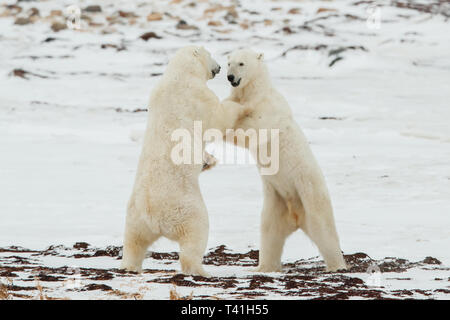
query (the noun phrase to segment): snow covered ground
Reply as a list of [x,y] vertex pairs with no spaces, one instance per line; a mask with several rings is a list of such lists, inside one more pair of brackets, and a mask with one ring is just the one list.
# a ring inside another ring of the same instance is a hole
[[[180,47],[192,43],[204,45],[225,69],[227,53],[244,45],[263,52],[275,84],[289,101],[296,119],[304,131],[325,174],[335,209],[335,216],[342,247],[346,255],[362,251],[379,262],[386,256],[420,261],[430,256],[442,262],[438,270],[408,271],[408,281],[388,280],[391,276],[382,276],[382,284],[394,290],[413,288],[431,290],[433,298],[449,298],[450,256],[450,40],[449,26],[450,4],[433,1],[200,1],[58,1],[54,0],[23,2],[4,0],[0,9],[0,247],[19,246],[40,251],[53,244],[71,247],[77,242],[86,242],[95,247],[121,246],[126,204],[131,191],[147,115],[145,110],[151,89],[158,80],[171,54]],[[210,217],[209,249],[224,245],[234,252],[244,253],[259,248],[259,223],[262,198],[260,179],[255,166],[223,164],[202,174],[200,180]],[[318,252],[309,239],[299,231],[288,239],[283,257],[285,264],[317,256]],[[90,5],[101,5],[102,12],[84,12],[80,30],[51,31],[52,23],[66,20],[56,12],[74,4],[83,9]],[[220,267],[207,265],[205,269],[215,276],[233,275],[245,279],[251,273],[244,267]],[[80,259],[66,258],[55,265],[112,269],[120,266],[117,259],[104,259],[100,265],[83,265]],[[230,91],[225,71],[208,83],[221,99]],[[87,295],[56,291],[41,282],[50,297],[100,298],[101,293]],[[149,283],[145,298],[168,298],[170,285],[162,284],[160,289],[153,291],[155,284]],[[218,289],[181,287],[198,297],[225,294]],[[179,250],[175,244],[163,239],[151,248],[158,253]],[[0,253],[0,269],[11,262],[11,250]],[[148,258],[143,265],[146,269],[158,268],[158,261]],[[161,20],[148,21],[147,15],[161,12]],[[145,32],[153,32],[160,38],[140,39]],[[38,264],[56,268],[48,258]],[[267,290],[264,299],[281,295]],[[171,261],[170,269],[179,270],[176,261]],[[29,8],[38,8],[39,16],[34,14]],[[21,276],[11,278],[14,283],[20,280]],[[132,276],[125,281],[131,287]],[[0,274],[0,282],[8,278]],[[418,294],[417,298],[431,297]]]

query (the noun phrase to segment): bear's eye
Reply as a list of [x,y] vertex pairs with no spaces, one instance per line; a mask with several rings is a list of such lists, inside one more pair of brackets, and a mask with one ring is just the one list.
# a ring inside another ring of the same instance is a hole
[[230,66],[230,63],[228,63],[228,66]]
[[239,66],[244,66],[244,63],[242,61],[240,64],[239,62]]

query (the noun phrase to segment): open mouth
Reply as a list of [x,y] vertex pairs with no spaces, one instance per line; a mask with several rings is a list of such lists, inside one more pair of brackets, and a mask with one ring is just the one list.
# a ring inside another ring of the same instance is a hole
[[239,86],[241,79],[240,77],[237,81],[231,82],[231,84],[234,88],[235,87]]

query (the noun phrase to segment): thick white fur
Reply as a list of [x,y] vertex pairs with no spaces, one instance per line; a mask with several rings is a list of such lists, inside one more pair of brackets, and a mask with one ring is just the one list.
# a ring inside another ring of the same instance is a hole
[[[334,220],[332,206],[323,175],[303,133],[293,118],[289,105],[282,95],[275,90],[271,83],[267,69],[263,60],[262,54],[258,54],[249,49],[234,51],[229,58],[228,76],[234,75],[234,84],[239,83],[236,87],[232,88],[231,95],[227,100],[243,104],[251,113],[237,122],[235,128],[250,129],[279,129],[279,143],[280,153],[278,174],[272,175],[262,175],[264,194],[264,203],[262,212],[261,235],[261,242],[258,271],[264,272],[281,271],[281,257],[285,239],[294,231],[301,228],[317,246],[327,266],[327,270],[332,271],[346,268],[339,242]],[[270,149],[269,145],[259,145],[261,147]]]
[[223,131],[227,128],[233,127],[242,110],[242,106],[232,102],[221,103],[213,92],[207,87],[206,82],[213,77],[212,70],[217,69],[218,65],[204,48],[189,46],[179,50],[170,61],[162,78],[151,94],[148,121],[132,194],[128,204],[125,232],[122,268],[132,271],[141,271],[142,263],[149,245],[162,236],[178,242],[180,246],[180,260],[183,273],[207,275],[202,266],[202,259],[207,243],[209,226],[207,211],[199,189],[198,177],[202,170],[202,164],[174,164],[171,158],[171,149],[178,143],[171,140],[171,134],[175,129],[184,128],[190,131],[193,138],[194,121],[202,121],[203,130],[210,128],[216,128]]

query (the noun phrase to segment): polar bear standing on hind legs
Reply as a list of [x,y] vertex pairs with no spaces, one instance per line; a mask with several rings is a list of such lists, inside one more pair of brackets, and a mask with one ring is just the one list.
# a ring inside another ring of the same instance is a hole
[[[263,60],[263,54],[258,54],[249,49],[234,51],[228,59],[228,79],[233,87],[230,97],[225,100],[232,101],[242,104],[249,110],[250,114],[236,123],[235,129],[279,129],[279,169],[276,174],[262,175],[264,202],[262,213],[260,254],[259,259],[259,265],[256,271],[266,272],[281,271],[281,255],[286,238],[298,228],[302,229],[317,246],[326,264],[328,272],[347,268],[341,250],[334,220],[332,206],[324,178],[320,169],[304,135],[293,118],[289,105],[282,95],[275,90],[271,83],[266,65]],[[257,147],[271,150],[270,139],[262,145]],[[254,157],[257,161],[260,172],[262,167],[257,153]],[[236,136],[226,138],[232,138],[236,144]]]
[[[162,78],[151,94],[148,121],[132,194],[128,204],[122,261],[121,268],[133,271],[141,271],[143,261],[148,247],[162,235],[180,244],[180,260],[183,273],[190,274],[207,275],[202,266],[202,259],[207,243],[209,228],[207,210],[200,192],[198,177],[202,170],[203,161],[195,162],[195,148],[187,154],[189,161],[175,164],[172,157],[175,145],[180,144],[171,140],[174,130],[181,129],[188,133],[190,145],[192,145],[191,137],[195,140],[194,121],[201,121],[203,129],[215,128],[225,132],[225,129],[233,127],[236,120],[244,114],[242,105],[231,102],[221,103],[215,94],[207,87],[206,82],[219,72],[220,67],[203,47],[189,46],[179,50],[170,61]],[[198,137],[203,144],[201,150],[204,150],[204,141]]]

